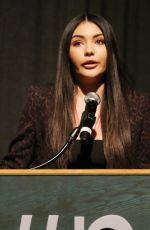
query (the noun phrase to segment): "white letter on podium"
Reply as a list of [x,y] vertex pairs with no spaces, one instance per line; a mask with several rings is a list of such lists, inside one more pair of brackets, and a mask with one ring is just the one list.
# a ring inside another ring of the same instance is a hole
[[118,215],[107,215],[105,216],[104,216],[95,220],[90,226],[88,230],[100,230],[106,228],[111,228],[117,230],[133,230],[131,226],[127,221],[127,220],[122,217]]
[[19,230],[30,230],[31,223],[32,217],[32,215],[22,215],[20,226]]
[[59,215],[50,215],[49,214],[48,219],[46,230],[57,230],[57,226]]
[[84,217],[75,217],[74,220],[74,230],[84,230]]

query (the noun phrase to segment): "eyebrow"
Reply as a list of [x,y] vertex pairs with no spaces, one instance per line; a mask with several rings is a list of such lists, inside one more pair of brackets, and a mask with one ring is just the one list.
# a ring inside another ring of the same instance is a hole
[[[85,38],[85,36],[81,35],[74,35],[73,34],[72,39],[77,37],[80,38]],[[103,33],[99,33],[101,34],[97,34],[92,37],[95,38],[99,36],[104,36]]]

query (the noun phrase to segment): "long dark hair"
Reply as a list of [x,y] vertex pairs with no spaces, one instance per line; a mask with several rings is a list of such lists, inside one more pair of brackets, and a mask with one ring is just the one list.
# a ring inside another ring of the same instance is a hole
[[[130,150],[131,142],[131,137],[128,104],[128,90],[125,77],[121,67],[115,35],[111,26],[103,17],[97,15],[87,14],[85,15],[79,15],[69,22],[65,29],[60,43],[58,59],[57,73],[55,85],[55,102],[53,118],[53,122],[51,128],[50,141],[54,152],[58,151],[66,141],[68,135],[73,127],[73,123],[72,118],[74,109],[73,106],[73,102],[75,87],[75,80],[72,73],[71,64],[69,58],[69,51],[72,35],[77,26],[82,22],[86,20],[93,22],[103,31],[108,55],[107,64],[107,68],[105,76],[105,88],[102,100],[101,119],[104,151],[108,164],[108,168],[126,168],[127,154]],[[67,162],[70,153],[69,149],[58,161],[60,167],[64,168],[67,167]]]

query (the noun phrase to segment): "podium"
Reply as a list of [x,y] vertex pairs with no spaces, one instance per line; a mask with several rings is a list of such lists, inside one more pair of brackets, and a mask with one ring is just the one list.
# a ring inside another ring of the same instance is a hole
[[98,230],[102,229],[125,230],[133,230],[150,229],[150,219],[149,215],[150,211],[150,170],[65,170],[48,170],[42,169],[40,170],[0,170],[0,229],[9,230]]

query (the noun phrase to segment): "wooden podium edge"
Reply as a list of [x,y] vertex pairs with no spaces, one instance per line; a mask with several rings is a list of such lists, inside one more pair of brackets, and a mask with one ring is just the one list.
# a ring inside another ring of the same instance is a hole
[[37,176],[42,175],[40,176],[51,175],[90,175],[129,175],[150,175],[150,169],[2,169],[1,168],[0,173],[1,176],[6,175],[21,175],[30,176],[32,175]]

